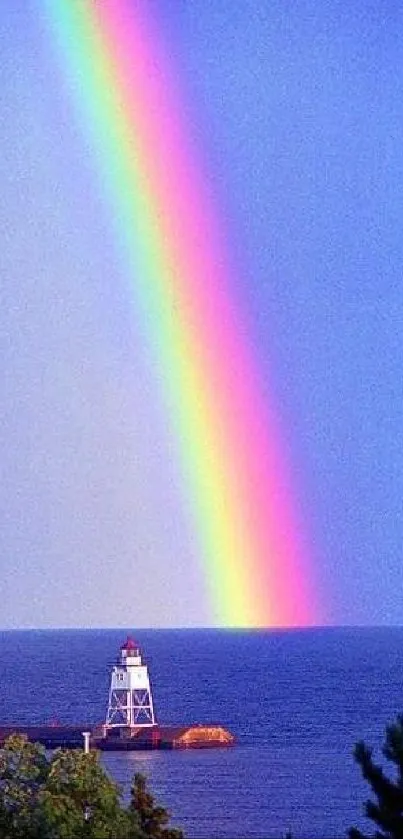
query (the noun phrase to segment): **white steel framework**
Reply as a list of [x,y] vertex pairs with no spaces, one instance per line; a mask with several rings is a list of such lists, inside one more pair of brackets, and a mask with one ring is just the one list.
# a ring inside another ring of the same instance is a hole
[[156,725],[152,695],[147,666],[142,661],[139,648],[129,637],[121,649],[119,663],[112,668],[107,711],[105,725],[105,729],[127,728],[131,729],[149,727]]

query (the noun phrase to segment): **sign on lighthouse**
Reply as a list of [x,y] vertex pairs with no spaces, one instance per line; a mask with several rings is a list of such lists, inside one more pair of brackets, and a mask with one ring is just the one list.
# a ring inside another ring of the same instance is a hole
[[105,729],[135,729],[151,727],[156,725],[153,704],[152,695],[147,666],[143,664],[139,645],[129,636],[120,649],[118,664],[114,665],[112,669],[107,712],[105,724]]

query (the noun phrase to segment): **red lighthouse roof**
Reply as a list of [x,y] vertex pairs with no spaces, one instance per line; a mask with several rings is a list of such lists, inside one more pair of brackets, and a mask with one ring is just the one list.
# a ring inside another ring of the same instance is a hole
[[119,649],[128,651],[130,650],[134,650],[138,649],[138,645],[131,636],[128,636],[125,642],[121,647],[122,648]]

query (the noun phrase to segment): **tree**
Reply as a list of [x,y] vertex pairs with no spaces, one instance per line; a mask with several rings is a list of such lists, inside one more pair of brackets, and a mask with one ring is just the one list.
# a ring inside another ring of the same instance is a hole
[[166,827],[170,817],[168,811],[164,808],[155,804],[153,795],[147,790],[145,777],[139,773],[135,773],[131,793],[130,811],[134,820],[134,824],[139,823],[142,833],[148,839],[184,839],[183,833],[180,829]]
[[0,839],[184,839],[182,832],[166,827],[170,816],[164,808],[155,804],[153,797],[146,787],[145,777],[139,775],[135,776],[130,805],[125,807],[121,801],[121,793],[118,786],[111,780],[102,767],[97,752],[85,754],[81,751],[57,749],[49,759],[41,745],[29,743],[23,736],[11,736],[0,750]]
[[[81,751],[65,750],[58,750],[51,760],[47,778],[39,798],[42,817],[50,837],[60,839],[112,839],[128,839],[130,825],[129,814],[121,807],[119,788],[108,777],[99,763],[98,753],[85,754]],[[140,831],[132,839],[142,839]]]
[[0,751],[0,834],[3,839],[34,839],[39,835],[38,807],[39,795],[48,775],[49,767],[44,748],[39,745],[30,743],[25,738],[18,735],[12,735],[6,742],[4,746]]
[[[368,800],[365,805],[365,813],[377,826],[373,839],[403,839],[403,716],[399,716],[396,722],[388,726],[382,752],[387,761],[394,765],[394,778],[390,779],[382,768],[373,761],[372,749],[366,746],[364,742],[357,743],[354,752],[355,759],[360,767],[363,777],[369,784],[376,800]],[[350,839],[369,839],[358,828],[351,828],[349,832]]]

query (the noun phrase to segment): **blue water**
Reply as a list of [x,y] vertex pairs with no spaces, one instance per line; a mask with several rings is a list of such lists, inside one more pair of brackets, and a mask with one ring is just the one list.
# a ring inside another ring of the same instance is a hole
[[[371,629],[334,629],[276,632],[206,631],[141,631],[134,633],[149,664],[159,722],[169,723],[220,722],[237,736],[237,747],[219,750],[107,754],[102,758],[110,774],[127,789],[134,770],[146,773],[158,798],[171,810],[173,823],[183,828],[190,839],[269,839],[283,836],[290,829],[295,839],[322,839],[345,836],[346,829],[353,824],[369,828],[363,817],[363,804],[368,792],[351,755],[355,741],[362,738],[377,748],[381,745],[385,725],[403,710],[403,628]],[[0,722],[41,722],[58,719],[62,722],[95,723],[105,718],[109,668],[126,633],[121,630],[92,631],[0,632]]]

